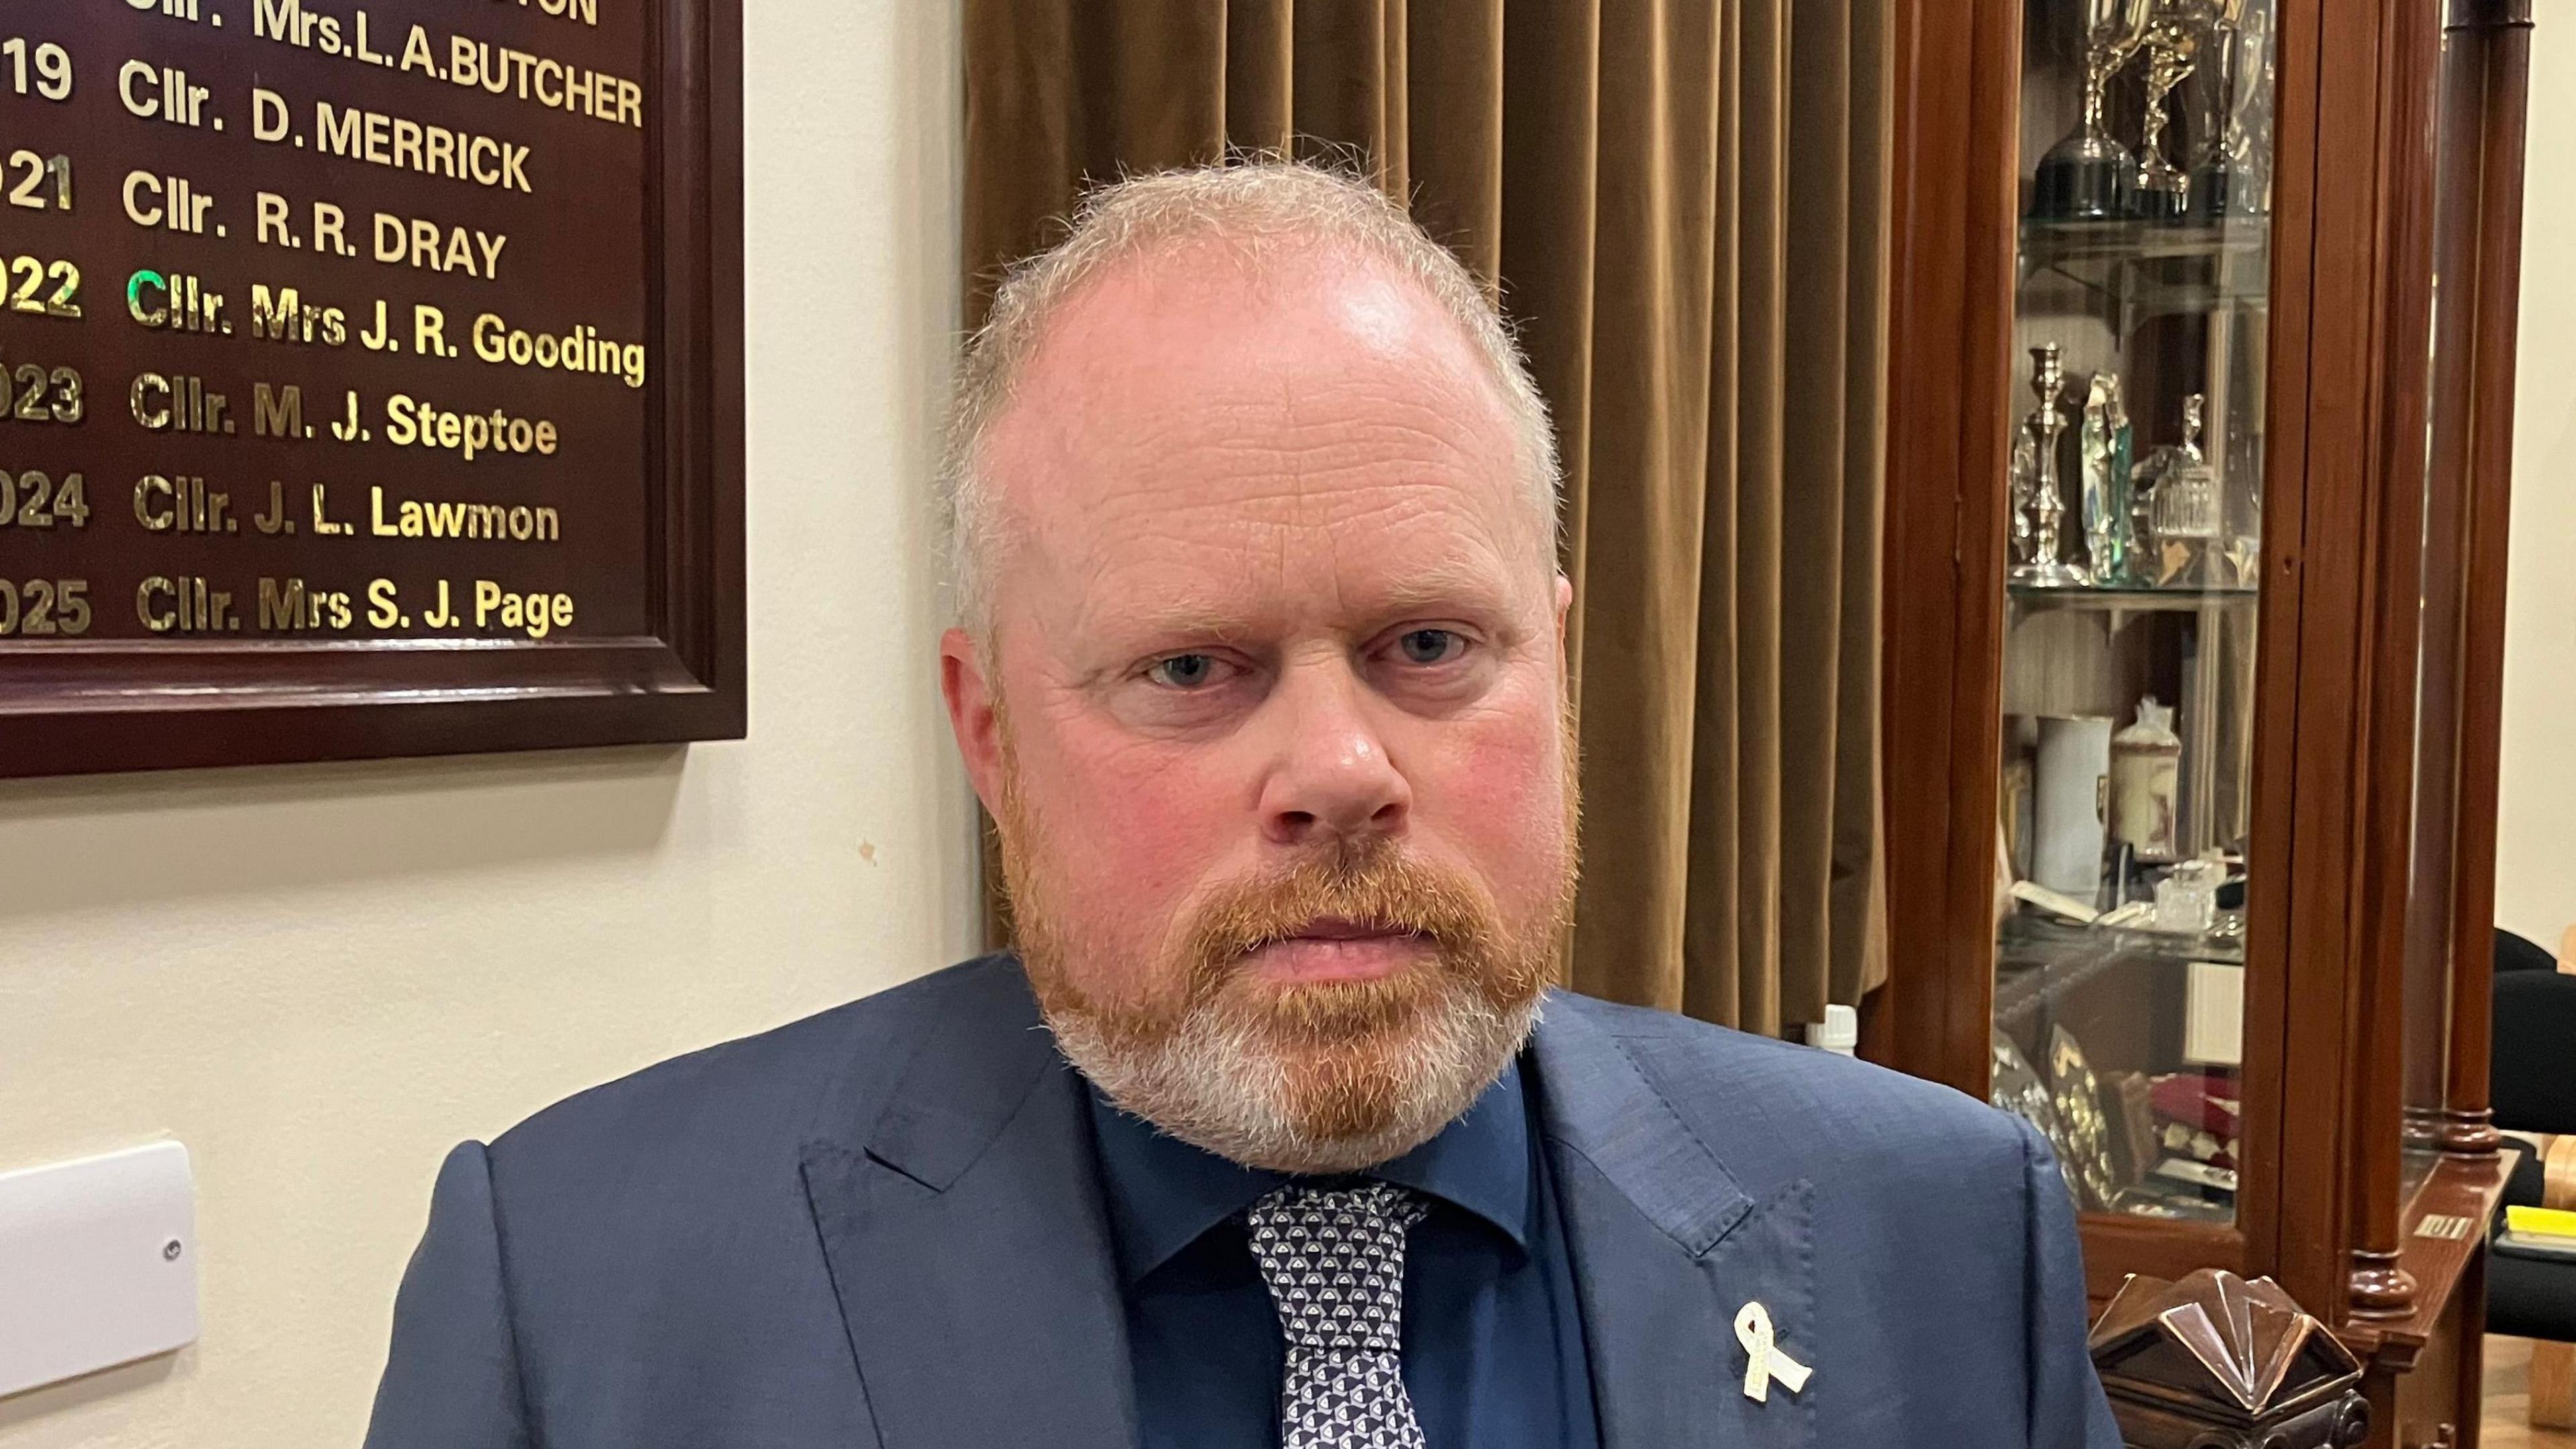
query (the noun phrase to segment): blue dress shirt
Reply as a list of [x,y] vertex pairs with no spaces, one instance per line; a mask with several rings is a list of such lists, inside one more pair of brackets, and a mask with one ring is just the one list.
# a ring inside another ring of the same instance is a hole
[[[1598,1435],[1587,1356],[1563,1223],[1517,1063],[1469,1111],[1414,1151],[1363,1175],[1414,1189],[1428,1199],[1429,1213],[1409,1234],[1403,1312],[1403,1376],[1429,1446],[1446,1449],[1598,1449]],[[1240,1213],[1291,1177],[1243,1167],[1179,1141],[1114,1108],[1094,1091],[1091,1113],[1125,1302],[1141,1449],[1277,1449],[1285,1352],[1277,1318],[1241,1225]]]

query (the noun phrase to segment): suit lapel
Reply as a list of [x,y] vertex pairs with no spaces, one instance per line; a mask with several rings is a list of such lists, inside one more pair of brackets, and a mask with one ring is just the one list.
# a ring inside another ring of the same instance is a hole
[[[1829,1389],[1804,1334],[1814,1322],[1807,1185],[1801,1181],[1753,1201],[1709,1146],[1678,1114],[1588,1002],[1561,994],[1553,999],[1532,1046],[1543,1126],[1573,1259],[1604,1449],[1682,1449],[1691,1445],[1791,1449],[1812,1443],[1815,1395]],[[1771,1381],[1761,1403],[1745,1395],[1747,1352],[1737,1341],[1736,1316],[1750,1303],[1762,1303],[1780,1351],[1816,1371],[1803,1392],[1793,1394]]]
[[872,1125],[858,1118],[866,1104],[844,1100],[857,1131],[836,1131],[832,1108],[802,1152],[804,1183],[882,1449],[927,1449],[958,1444],[1130,1449],[1135,1435],[1123,1310],[1086,1117],[1074,1074],[1058,1058],[1016,969],[996,970],[993,996],[949,1010],[924,1039]]

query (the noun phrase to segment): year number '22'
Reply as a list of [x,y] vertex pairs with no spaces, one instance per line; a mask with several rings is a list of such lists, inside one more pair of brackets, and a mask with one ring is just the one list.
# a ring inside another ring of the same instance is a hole
[[9,311],[78,320],[83,312],[77,300],[80,284],[79,267],[67,261],[46,262],[31,256],[0,258],[0,268],[6,272]]

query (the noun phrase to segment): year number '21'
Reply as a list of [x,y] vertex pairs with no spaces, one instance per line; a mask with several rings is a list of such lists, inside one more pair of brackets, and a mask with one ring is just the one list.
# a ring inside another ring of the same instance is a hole
[[30,150],[18,150],[9,154],[4,167],[0,167],[0,181],[5,181],[7,199],[11,205],[27,209],[71,211],[73,206],[72,163],[67,155],[44,157]]

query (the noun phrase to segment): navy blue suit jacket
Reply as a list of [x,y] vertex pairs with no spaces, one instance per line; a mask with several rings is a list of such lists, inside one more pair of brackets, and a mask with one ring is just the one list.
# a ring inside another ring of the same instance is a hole
[[[1126,1449],[1135,1435],[1123,1311],[1080,1082],[1055,1051],[1015,960],[983,958],[766,1034],[671,1061],[551,1107],[492,1143],[460,1145],[440,1170],[427,1231],[404,1277],[367,1449],[1035,1449]],[[1561,993],[1550,998],[1526,1061],[1566,1218],[1605,1449],[1870,1445],[1875,1449],[2116,1449],[2118,1438],[2086,1354],[2082,1277],[2069,1200],[2045,1146],[2025,1125],[1959,1093],[1832,1055]],[[1813,1370],[1803,1392],[1749,1399],[1735,1319],[1749,1301],[1765,1305],[1781,1351]]]

